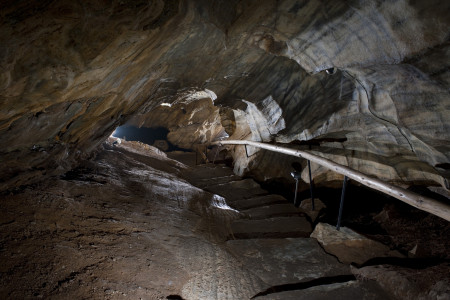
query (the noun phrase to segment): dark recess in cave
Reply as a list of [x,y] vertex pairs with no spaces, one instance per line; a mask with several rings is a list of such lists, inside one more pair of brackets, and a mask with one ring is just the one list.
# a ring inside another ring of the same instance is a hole
[[183,298],[181,296],[177,295],[170,295],[166,297],[166,299],[179,300],[183,300]]

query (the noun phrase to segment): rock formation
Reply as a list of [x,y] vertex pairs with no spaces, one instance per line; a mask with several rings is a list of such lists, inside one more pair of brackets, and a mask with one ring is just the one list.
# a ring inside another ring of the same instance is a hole
[[318,223],[314,231],[311,235],[311,237],[316,239],[328,253],[332,254],[339,259],[339,261],[350,264],[351,263],[362,264],[372,258],[379,257],[401,257],[400,253],[395,253],[386,246],[369,239],[355,232],[348,228],[340,228],[340,231],[336,231],[334,227],[328,224]]
[[[81,159],[89,157],[117,126],[136,118],[141,120],[141,124],[156,122],[141,116],[163,113],[163,104],[178,106],[184,101],[212,97],[215,105],[231,112],[219,114],[233,119],[235,131],[228,134],[251,140],[291,143],[318,140],[321,147],[313,146],[314,152],[383,179],[405,183],[420,183],[448,188],[450,124],[449,115],[449,4],[442,1],[384,1],[377,3],[365,1],[166,1],[115,1],[109,2],[33,1],[25,2],[3,1],[0,26],[1,62],[0,85],[1,189],[13,187],[70,169]],[[214,139],[221,131],[218,115],[199,113],[195,118],[202,128],[191,128],[188,120],[180,115],[181,109],[164,126],[178,129],[171,133],[171,141],[185,146]],[[252,149],[248,159],[238,148],[233,150],[238,173],[251,172],[262,179],[284,176],[291,158]],[[340,177],[313,165],[316,182],[333,180]],[[207,112],[211,104],[190,104],[192,109]]]

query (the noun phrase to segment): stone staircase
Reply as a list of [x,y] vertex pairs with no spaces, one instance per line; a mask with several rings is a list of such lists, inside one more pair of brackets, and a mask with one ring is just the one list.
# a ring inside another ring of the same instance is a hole
[[261,188],[259,184],[250,178],[243,179],[232,172],[232,170],[224,165],[198,165],[193,168],[186,177],[190,183],[211,193],[219,195],[225,198],[228,205],[240,212],[242,218],[234,221],[231,225],[232,232],[229,239],[277,238],[288,238],[309,237],[312,231],[312,227],[305,214],[297,208],[285,198],[279,195],[270,194],[265,190]]
[[326,253],[315,239],[309,237],[314,228],[310,217],[300,208],[296,208],[293,203],[281,196],[272,194],[261,188],[259,184],[250,178],[243,179],[233,173],[232,169],[224,165],[205,164],[199,165],[194,165],[186,172],[185,177],[191,184],[212,193],[224,197],[228,205],[240,212],[241,217],[231,223],[231,232],[225,243],[226,249],[247,269],[262,279],[270,288],[255,295],[259,299],[391,299],[377,284],[357,281],[350,271],[350,266],[339,262],[335,257]]

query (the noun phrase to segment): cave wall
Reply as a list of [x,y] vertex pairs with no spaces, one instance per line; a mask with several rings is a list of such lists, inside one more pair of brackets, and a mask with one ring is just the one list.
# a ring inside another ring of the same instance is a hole
[[[116,127],[129,121],[156,122],[155,116],[144,121],[141,117],[160,111],[162,102],[175,105],[211,90],[218,97],[213,103],[222,110],[222,125],[230,127],[230,136],[255,140],[291,143],[320,140],[320,147],[311,147],[316,153],[383,179],[405,183],[437,184],[449,189],[450,135],[449,59],[450,3],[443,1],[209,1],[50,1],[2,1],[0,33],[0,160],[0,190],[34,181],[45,176],[64,172],[91,155]],[[248,159],[240,147],[232,148],[235,158],[235,169],[240,173],[250,172],[269,178],[284,176],[292,159],[252,149]],[[191,132],[181,117],[172,127],[180,131],[171,138],[185,144]],[[339,178],[334,175],[314,165],[314,175],[323,182]],[[328,75],[323,70],[337,68],[336,74]],[[200,141],[209,140],[200,134],[192,140]],[[220,129],[207,130],[215,135]]]

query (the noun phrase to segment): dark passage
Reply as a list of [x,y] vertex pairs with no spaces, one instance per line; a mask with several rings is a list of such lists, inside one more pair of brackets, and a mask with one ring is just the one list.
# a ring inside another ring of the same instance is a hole
[[189,151],[189,150],[178,147],[170,143],[167,139],[167,135],[169,132],[169,130],[163,127],[157,127],[153,128],[143,127],[139,128],[134,126],[129,125],[125,125],[119,127],[114,131],[113,136],[119,138],[124,139],[128,141],[139,141],[146,144],[150,145],[154,144],[156,140],[164,140],[168,142],[169,147],[168,151]]

